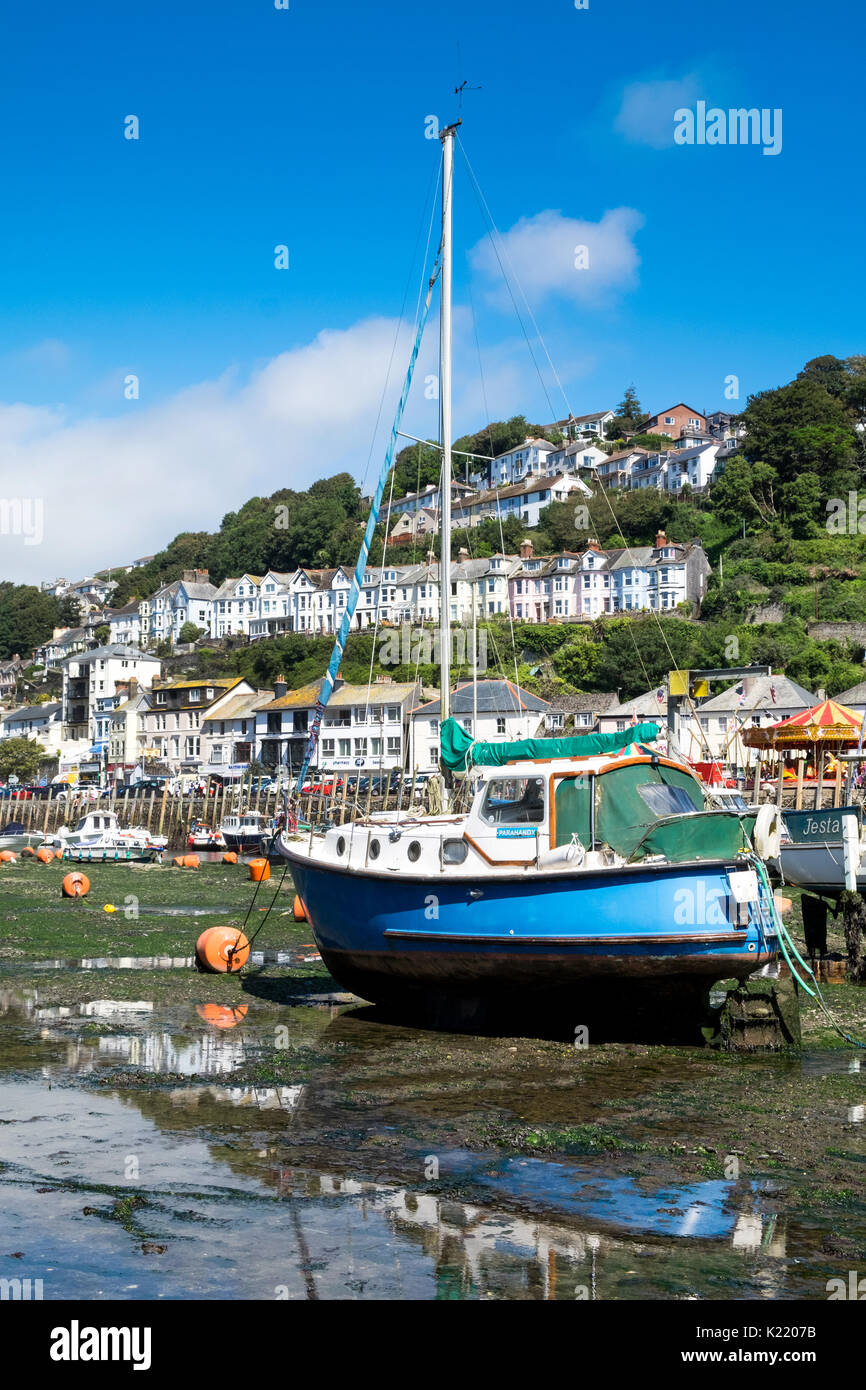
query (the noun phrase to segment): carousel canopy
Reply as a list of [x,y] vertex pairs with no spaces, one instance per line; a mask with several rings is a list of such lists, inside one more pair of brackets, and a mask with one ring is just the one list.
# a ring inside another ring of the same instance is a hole
[[827,747],[851,745],[858,742],[862,722],[859,714],[834,700],[828,699],[811,708],[767,728],[751,728],[743,732],[742,739],[747,746],[765,748],[803,748],[810,750],[820,746]]

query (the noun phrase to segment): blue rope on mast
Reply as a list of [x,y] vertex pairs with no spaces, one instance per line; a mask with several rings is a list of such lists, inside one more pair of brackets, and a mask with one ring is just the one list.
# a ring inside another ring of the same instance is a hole
[[421,312],[414,344],[396,411],[389,441],[376,489],[345,609],[316,707],[295,789],[299,793],[305,780],[317,744],[323,714],[333,691],[366,570],[370,548],[378,519],[387,479],[392,467],[399,431],[409,392],[432,297],[432,291],[436,276],[434,272]]

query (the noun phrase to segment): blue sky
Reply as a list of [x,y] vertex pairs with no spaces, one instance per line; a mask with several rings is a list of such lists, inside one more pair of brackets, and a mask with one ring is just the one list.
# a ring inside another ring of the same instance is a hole
[[[181,528],[211,526],[248,496],[347,467],[364,476],[384,374],[439,143],[424,139],[425,117],[454,118],[456,81],[466,78],[463,141],[576,413],[616,404],[630,381],[649,410],[683,399],[701,409],[722,406],[725,377],[738,376],[741,396],[790,378],[813,354],[863,352],[862,16],[853,5],[733,1],[723,6],[595,0],[579,11],[570,0],[352,4],[293,0],[287,12],[264,0],[71,6],[50,0],[6,14],[0,65],[0,171],[4,207],[0,235],[0,495],[45,489],[45,535],[41,546],[0,535],[1,573],[31,579],[93,568],[157,549]],[[483,223],[460,159],[456,187],[456,431],[478,427],[483,413],[469,304],[474,302],[490,411],[545,420],[565,409],[548,369],[543,391],[511,310],[486,267]],[[776,157],[754,146],[675,146],[673,105],[782,108],[783,145]],[[568,247],[583,227],[596,277],[574,270]],[[434,430],[433,406],[414,398],[406,427]],[[289,245],[290,270],[275,271],[273,247]],[[139,116],[140,140],[122,138],[126,115]],[[124,399],[123,379],[139,376],[139,400]],[[424,365],[434,366],[435,332]]]

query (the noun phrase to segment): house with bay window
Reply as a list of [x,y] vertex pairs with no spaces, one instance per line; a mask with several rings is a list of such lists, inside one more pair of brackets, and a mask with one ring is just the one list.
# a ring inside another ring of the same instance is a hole
[[140,757],[147,761],[164,764],[173,772],[199,772],[208,760],[207,731],[203,726],[206,717],[216,715],[234,698],[255,694],[254,687],[243,678],[197,678],[171,681],[155,681],[148,695],[147,703],[139,711]]

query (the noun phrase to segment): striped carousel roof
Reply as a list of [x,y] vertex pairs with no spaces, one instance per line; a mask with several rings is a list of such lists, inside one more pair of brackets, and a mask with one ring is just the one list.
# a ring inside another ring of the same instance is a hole
[[858,713],[832,699],[827,699],[812,707],[767,728],[756,728],[744,731],[743,742],[750,746],[759,747],[828,745],[835,744],[852,744],[858,741],[862,720]]

